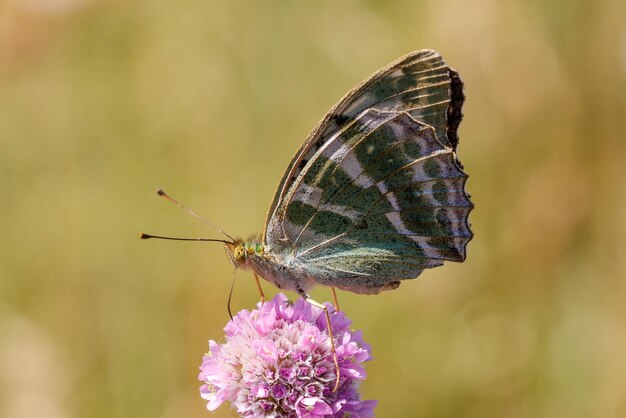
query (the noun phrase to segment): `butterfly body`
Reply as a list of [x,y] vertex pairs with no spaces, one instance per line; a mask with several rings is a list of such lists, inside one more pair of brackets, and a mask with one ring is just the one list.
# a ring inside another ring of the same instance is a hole
[[467,220],[473,205],[464,189],[467,177],[456,155],[457,129],[462,117],[463,86],[458,73],[448,67],[436,51],[422,50],[407,55],[377,72],[346,95],[324,118],[308,137],[285,171],[269,210],[263,237],[226,245],[234,264],[252,268],[260,275],[280,288],[302,292],[317,284],[335,287],[357,293],[372,294],[398,287],[401,280],[415,278],[425,269],[441,265],[445,261],[464,261],[466,244],[473,237]]
[[268,252],[259,238],[254,237],[245,241],[241,240],[237,240],[233,243],[226,243],[227,253],[235,266],[247,269],[252,269],[259,275],[280,289],[291,290],[296,292],[302,290],[306,291],[315,285],[315,283],[311,276],[298,264],[294,254],[287,254]]
[[[296,292],[308,291],[322,280],[332,281],[333,272],[314,268],[310,268],[311,265],[306,258],[298,257],[298,253],[280,253],[266,252],[260,240],[253,238],[245,241],[237,240],[234,244],[226,243],[227,252],[233,264],[239,268],[252,269],[259,275],[280,289],[289,290]],[[371,280],[364,284],[358,278],[351,283],[335,286],[356,293],[364,294],[377,293],[382,290],[392,289],[399,286],[399,281],[389,283],[380,280],[372,282]],[[382,269],[384,264],[375,261],[377,256],[368,254],[360,258],[371,264],[370,269],[377,264],[377,268]]]

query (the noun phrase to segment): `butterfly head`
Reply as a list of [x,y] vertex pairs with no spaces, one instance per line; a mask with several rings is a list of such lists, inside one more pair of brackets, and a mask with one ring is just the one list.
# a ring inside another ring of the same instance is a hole
[[236,239],[232,242],[227,242],[225,243],[228,256],[233,264],[238,267],[246,265],[248,262],[250,257],[263,254],[263,246],[258,239],[250,239],[246,241],[240,239]]

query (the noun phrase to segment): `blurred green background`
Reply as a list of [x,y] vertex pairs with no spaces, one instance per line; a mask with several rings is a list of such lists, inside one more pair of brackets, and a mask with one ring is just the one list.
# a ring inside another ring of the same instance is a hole
[[[369,364],[363,397],[379,400],[378,417],[520,418],[524,417],[626,417],[626,63],[626,4],[623,0],[585,1],[405,1],[229,2],[193,1],[0,0],[0,416],[15,418],[235,417],[227,406],[210,415],[198,393],[197,371],[209,339],[221,339],[232,269],[220,245],[138,240],[139,233],[216,237],[216,233],[153,193],[160,186],[234,236],[259,233],[281,172],[306,135],[340,97],[373,71],[411,50],[434,47],[464,77],[467,97],[459,154],[470,176],[468,187],[476,206],[471,216],[475,237],[468,247],[468,261],[425,272],[418,280],[405,282],[399,290],[372,297],[340,293],[342,306],[373,347],[375,360]],[[251,308],[259,298],[250,273],[239,273],[233,309]],[[318,301],[331,299],[326,288],[313,292]]]

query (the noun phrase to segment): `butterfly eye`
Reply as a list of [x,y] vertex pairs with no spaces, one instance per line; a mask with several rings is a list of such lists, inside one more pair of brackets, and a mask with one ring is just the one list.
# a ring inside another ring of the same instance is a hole
[[236,247],[233,253],[234,260],[237,262],[245,262],[247,257],[247,252],[244,246],[239,246],[237,247]]

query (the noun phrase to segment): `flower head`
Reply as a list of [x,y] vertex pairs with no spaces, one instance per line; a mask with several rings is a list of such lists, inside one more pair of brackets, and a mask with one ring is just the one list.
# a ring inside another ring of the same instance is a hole
[[359,382],[366,378],[362,363],[370,359],[370,348],[362,339],[360,332],[354,332],[349,329],[351,322],[342,312],[334,312],[332,307],[328,304],[340,372],[339,389],[333,393],[336,376],[330,341],[326,328],[326,319],[323,311],[300,299],[293,303],[289,302],[286,296],[279,293],[272,300],[258,306],[257,310],[240,312],[225,326],[226,342],[220,345],[214,341],[209,342],[209,352],[204,356],[199,377],[204,384],[200,387],[201,396],[208,401],[207,408],[212,411],[226,401],[230,401],[242,417],[304,417],[308,418],[335,417],[371,418],[377,401],[362,401],[358,390]]

